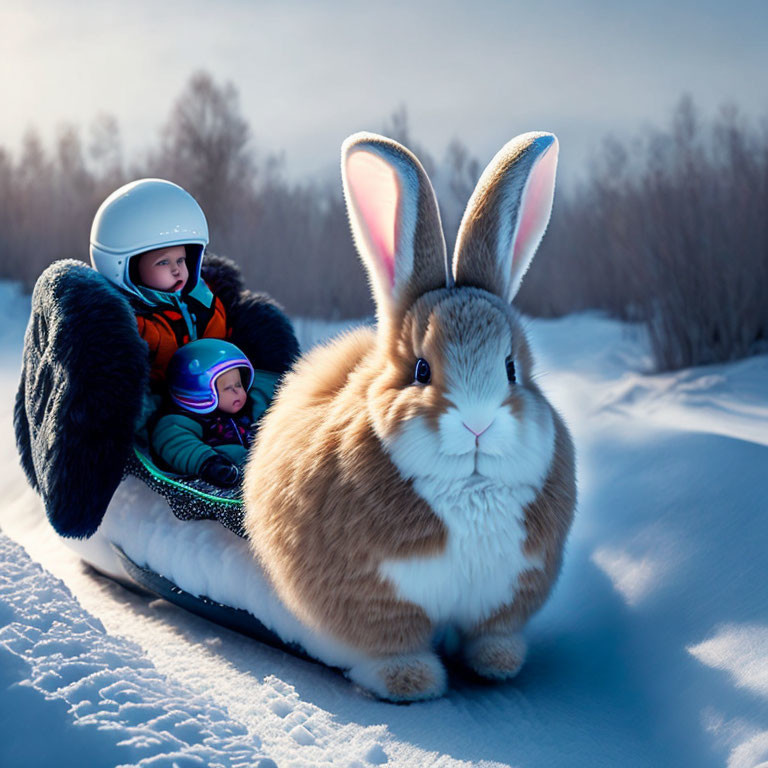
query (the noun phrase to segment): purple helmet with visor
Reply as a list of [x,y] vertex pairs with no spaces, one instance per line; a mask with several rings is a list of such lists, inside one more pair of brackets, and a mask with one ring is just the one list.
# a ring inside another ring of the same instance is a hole
[[240,349],[232,343],[220,339],[206,338],[191,342],[179,348],[169,362],[166,374],[170,395],[175,404],[186,410],[201,414],[210,413],[218,407],[219,399],[215,381],[222,374],[233,369],[243,369],[243,385],[247,392],[253,383],[254,373],[251,363]]

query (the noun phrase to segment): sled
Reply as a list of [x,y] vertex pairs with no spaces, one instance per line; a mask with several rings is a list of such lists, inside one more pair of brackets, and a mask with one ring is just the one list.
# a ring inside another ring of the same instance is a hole
[[[310,633],[281,603],[251,552],[242,527],[244,508],[239,488],[218,488],[197,477],[178,475],[163,468],[152,456],[137,426],[144,423],[148,377],[147,350],[137,331],[134,313],[122,295],[97,272],[80,261],[56,261],[40,277],[33,292],[31,316],[25,337],[22,374],[15,405],[14,424],[21,461],[30,484],[40,493],[50,522],[62,541],[98,572],[127,587],[155,595],[211,621],[302,658],[319,660],[333,667],[341,666],[341,650],[334,641]],[[236,265],[226,260],[206,255],[202,275],[217,295],[228,297],[227,314],[233,321],[232,341],[242,349],[257,368],[283,373],[298,355],[298,346],[289,321],[272,301],[244,290]]]

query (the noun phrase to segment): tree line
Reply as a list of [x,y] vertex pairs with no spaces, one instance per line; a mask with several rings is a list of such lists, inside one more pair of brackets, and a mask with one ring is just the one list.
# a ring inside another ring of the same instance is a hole
[[[732,359],[768,350],[768,125],[753,125],[733,107],[724,107],[714,119],[703,120],[689,97],[682,98],[666,126],[639,137],[602,139],[584,178],[570,189],[558,190],[549,229],[515,302],[522,311],[533,316],[557,316],[595,308],[647,326],[657,368],[662,370]],[[117,120],[105,115],[94,120],[85,139],[76,126],[63,126],[52,149],[46,148],[35,130],[29,130],[16,154],[0,147],[0,277],[20,280],[30,288],[45,266],[60,258],[88,259],[88,235],[93,215],[104,197],[125,182],[142,177],[165,177],[183,186],[199,201],[208,218],[213,249],[238,261],[248,286],[271,293],[291,314],[337,319],[373,314],[366,279],[355,254],[339,182],[290,182],[279,157],[255,147],[234,85],[217,83],[203,71],[191,77],[171,109],[156,145],[142,156],[125,159]],[[411,148],[423,163],[436,188],[448,246],[452,247],[464,207],[483,168],[460,140],[453,141],[438,161],[411,136],[406,109],[400,108],[379,130]]]

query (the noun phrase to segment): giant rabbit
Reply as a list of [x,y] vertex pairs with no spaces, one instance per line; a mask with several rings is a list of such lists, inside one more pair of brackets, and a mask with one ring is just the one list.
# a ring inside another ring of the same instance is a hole
[[453,258],[449,264],[434,190],[421,164],[406,148],[385,137],[364,133],[351,136],[342,147],[343,187],[357,250],[367,271],[377,310],[376,328],[364,327],[309,352],[288,376],[262,426],[247,466],[244,489],[247,536],[279,596],[300,621],[344,650],[348,676],[383,699],[412,700],[440,696],[446,688],[446,671],[434,647],[436,632],[449,625],[461,642],[461,659],[480,676],[508,679],[519,671],[527,649],[520,630],[546,599],[557,576],[575,505],[574,451],[567,427],[533,380],[533,358],[519,315],[510,303],[549,223],[559,144],[552,133],[526,133],[507,143],[484,171],[463,215]]

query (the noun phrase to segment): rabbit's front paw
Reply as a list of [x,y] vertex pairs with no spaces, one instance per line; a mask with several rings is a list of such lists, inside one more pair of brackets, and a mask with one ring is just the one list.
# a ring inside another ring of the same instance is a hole
[[367,660],[356,665],[348,671],[348,677],[381,698],[393,701],[414,701],[435,698],[443,695],[447,683],[445,669],[435,653],[425,652],[407,654]]
[[468,666],[479,675],[486,678],[501,680],[512,678],[517,674],[524,662],[527,648],[526,643],[521,634],[492,634],[482,635],[469,641],[464,648],[464,657]]

